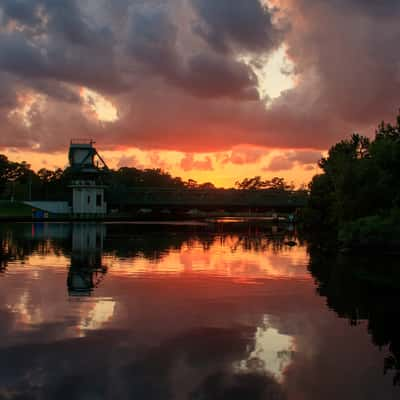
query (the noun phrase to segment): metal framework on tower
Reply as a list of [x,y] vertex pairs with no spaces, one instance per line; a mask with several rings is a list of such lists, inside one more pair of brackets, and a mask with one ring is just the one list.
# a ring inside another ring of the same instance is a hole
[[95,142],[90,139],[72,139],[70,143],[69,153],[68,157],[71,171],[73,178],[70,186],[73,192],[72,210],[74,215],[81,216],[97,216],[106,214],[107,207],[104,197],[104,192],[105,186],[103,180],[104,175],[108,170],[107,165],[94,146]]

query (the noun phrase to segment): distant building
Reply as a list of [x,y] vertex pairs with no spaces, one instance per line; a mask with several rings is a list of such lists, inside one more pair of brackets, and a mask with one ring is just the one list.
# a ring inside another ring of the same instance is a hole
[[72,202],[72,212],[74,215],[87,216],[102,215],[106,214],[107,206],[104,197],[104,192],[105,186],[103,182],[103,177],[108,168],[106,164],[97,151],[94,146],[95,141],[89,140],[75,139],[71,141],[69,151],[69,161],[73,178],[70,185],[73,191]]

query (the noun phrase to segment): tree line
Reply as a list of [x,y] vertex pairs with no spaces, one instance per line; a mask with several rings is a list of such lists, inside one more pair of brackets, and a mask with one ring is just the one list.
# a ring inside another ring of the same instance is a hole
[[331,147],[327,157],[321,159],[319,163],[322,173],[314,176],[310,184],[309,206],[304,213],[304,220],[307,225],[314,227],[334,229],[338,235],[338,239],[346,245],[354,246],[381,245],[397,245],[400,234],[400,114],[395,124],[381,122],[377,128],[373,139],[355,133],[349,139],[343,140]]
[[[68,186],[75,175],[69,166],[65,169],[57,168],[53,170],[43,168],[35,172],[27,162],[18,162],[9,160],[5,155],[0,154],[0,199],[33,200],[64,200],[69,199],[70,193]],[[139,187],[151,187],[177,189],[210,190],[217,189],[212,182],[200,183],[193,179],[184,180],[180,177],[174,177],[169,173],[160,169],[139,169],[132,167],[122,167],[118,169],[109,169],[103,176],[104,183],[112,190],[120,188]],[[262,179],[260,175],[252,178],[246,178],[235,183],[235,188],[239,190],[264,190],[285,191],[294,189],[293,185],[286,182],[283,178],[275,177],[271,179]]]

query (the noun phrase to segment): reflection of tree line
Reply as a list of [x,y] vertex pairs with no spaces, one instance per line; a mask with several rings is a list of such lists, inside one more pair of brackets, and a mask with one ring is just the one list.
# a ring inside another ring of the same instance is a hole
[[[118,258],[131,258],[142,257],[151,261],[158,261],[173,251],[178,251],[184,247],[191,248],[199,245],[206,251],[216,244],[229,245],[232,251],[250,251],[261,252],[268,251],[277,252],[286,246],[286,242],[293,239],[294,233],[289,231],[284,227],[259,224],[240,223],[228,224],[198,225],[126,225],[114,224],[106,225],[100,248],[94,253],[87,246],[80,250],[80,254],[99,258],[93,263],[101,265],[101,258],[102,254],[112,255]],[[91,265],[92,261],[80,258],[78,262],[74,254],[73,241],[76,236],[81,234],[80,226],[86,227],[84,233],[89,238],[93,235],[95,240],[98,224],[67,225],[62,236],[55,238],[51,236],[51,232],[43,235],[43,224],[14,224],[0,226],[0,267],[3,271],[10,261],[18,260],[22,261],[33,254],[45,255],[49,254],[60,255],[71,258],[75,267],[80,263]]]
[[107,234],[104,244],[104,253],[111,254],[119,258],[128,258],[143,257],[152,261],[158,261],[173,251],[178,251],[184,247],[189,249],[200,245],[204,251],[208,251],[213,246],[219,244],[224,245],[228,243],[232,251],[246,251],[259,252],[270,251],[277,252],[286,246],[287,241],[293,239],[294,233],[281,227],[276,229],[268,225],[255,226],[247,223],[233,224],[228,227],[223,224],[190,226],[150,225],[111,225],[107,227]]
[[294,239],[294,234],[285,227],[272,226],[267,224],[255,223],[214,224],[208,225],[142,225],[116,224],[104,225],[93,223],[80,223],[82,224],[63,225],[61,230],[57,229],[57,225],[35,224],[16,224],[0,228],[0,271],[4,271],[7,267],[8,263],[14,261],[23,261],[33,254],[45,256],[49,254],[63,256],[70,259],[70,265],[68,270],[67,285],[69,294],[78,296],[89,295],[99,284],[103,280],[107,270],[104,266],[102,260],[103,254],[122,259],[144,258],[152,262],[159,262],[172,251],[179,251],[183,248],[189,249],[200,246],[206,253],[214,246],[228,246],[232,252],[242,251],[247,252],[279,252],[286,245],[287,241]]
[[45,256],[49,254],[60,255],[64,255],[68,254],[68,240],[43,238],[34,238],[35,227],[41,224],[19,224],[7,225],[5,224],[0,226],[0,272],[5,271],[9,263],[15,261],[23,261],[34,253]]
[[[327,254],[310,246],[310,263],[309,270],[316,279],[318,286],[317,291],[322,296],[326,296],[328,307],[332,309],[341,317],[349,319],[350,324],[355,325],[362,321],[366,320],[368,324],[368,330],[375,345],[381,348],[387,346],[391,354],[384,359],[384,372],[392,371],[394,375],[394,384],[400,384],[400,328],[398,324],[400,313],[398,306],[400,298],[399,287],[394,287],[393,282],[399,282],[398,258],[393,256],[382,257],[337,255],[338,254]],[[385,272],[382,274],[382,265],[385,265]]]
[[272,253],[277,253],[281,251],[287,247],[287,242],[294,239],[294,235],[287,234],[273,235],[268,235],[261,233],[257,233],[253,236],[249,235],[236,235],[232,237],[231,251],[236,251],[241,250],[250,252],[263,252],[272,251]]

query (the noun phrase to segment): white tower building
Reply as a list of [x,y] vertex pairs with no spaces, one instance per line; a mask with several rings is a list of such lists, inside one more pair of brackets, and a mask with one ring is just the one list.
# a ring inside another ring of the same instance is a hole
[[71,140],[69,152],[69,161],[73,177],[70,187],[73,189],[72,210],[73,214],[81,216],[100,216],[106,214],[106,203],[104,197],[104,193],[105,185],[100,181],[103,174],[108,168],[104,161],[93,146],[95,142],[91,140]]

